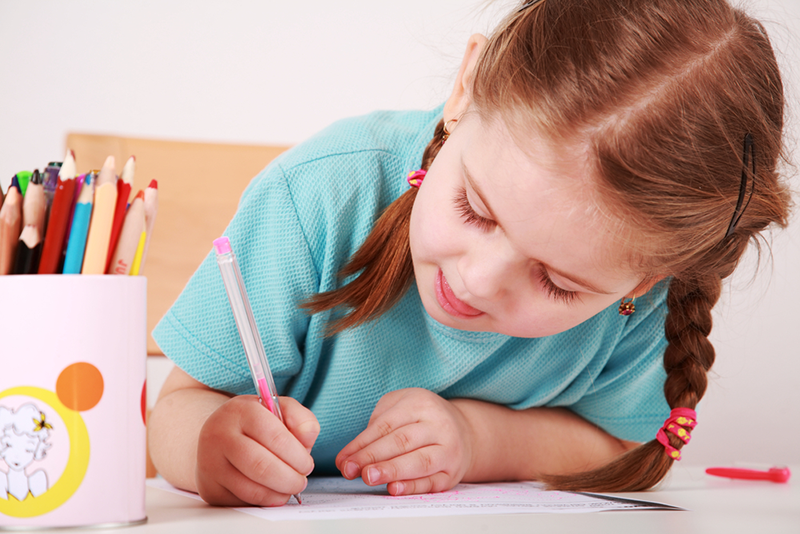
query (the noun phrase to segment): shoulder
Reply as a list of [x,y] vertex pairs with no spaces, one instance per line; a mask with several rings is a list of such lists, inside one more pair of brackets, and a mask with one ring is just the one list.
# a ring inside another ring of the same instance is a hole
[[439,109],[430,111],[378,111],[360,116],[339,120],[288,152],[280,163],[285,173],[290,173],[297,168],[323,160],[334,160],[341,159],[356,160],[362,158],[369,159],[381,154],[390,157],[404,158],[409,155],[422,131],[427,129],[433,120],[439,113]]

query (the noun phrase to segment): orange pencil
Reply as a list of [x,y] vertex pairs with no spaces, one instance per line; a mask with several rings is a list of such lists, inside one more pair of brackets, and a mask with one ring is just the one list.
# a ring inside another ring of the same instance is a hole
[[139,266],[139,275],[143,268],[150,242],[158,208],[158,185],[157,180],[153,179],[145,190],[144,195],[144,204],[146,228],[146,236]]
[[3,205],[0,209],[0,275],[4,275],[11,274],[14,266],[14,262],[22,225],[22,210],[23,198],[16,178],[14,178],[7,192],[5,200]]
[[46,200],[42,177],[38,170],[33,171],[23,202],[23,227],[17,247],[14,273],[19,274],[33,274],[37,273],[42,244],[42,236],[45,222],[46,208]]
[[145,231],[144,196],[144,191],[139,191],[127,211],[115,252],[112,258],[112,262],[106,273],[126,275],[130,273],[136,255],[137,249]]
[[106,261],[106,271],[108,274],[111,267],[112,256],[114,255],[122,226],[125,219],[135,170],[135,156],[130,156],[123,169],[121,177],[116,183],[117,189],[117,196],[114,216],[109,243],[108,253]]
[[55,274],[60,272],[60,265],[64,252],[65,236],[74,199],[76,168],[73,150],[68,150],[58,175],[58,180],[51,209],[38,269],[38,274]]
[[117,191],[115,183],[115,161],[113,156],[108,156],[98,175],[94,192],[93,211],[89,228],[81,273],[86,274],[104,274],[107,255],[116,202]]

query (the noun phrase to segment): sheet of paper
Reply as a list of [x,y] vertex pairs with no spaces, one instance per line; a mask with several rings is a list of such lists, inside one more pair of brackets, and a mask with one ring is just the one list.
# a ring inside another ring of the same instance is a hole
[[[403,517],[520,513],[580,513],[619,510],[681,510],[675,507],[659,503],[619,498],[595,494],[585,494],[555,491],[545,491],[540,484],[531,482],[482,484],[460,484],[451,490],[441,493],[394,497],[389,495],[385,486],[369,487],[360,479],[350,481],[337,477],[312,478],[302,496],[303,504],[299,506],[293,498],[285,506],[277,508],[243,507],[236,510],[270,520],[292,520]],[[161,478],[148,480],[148,485],[199,499],[198,495],[177,490]]]

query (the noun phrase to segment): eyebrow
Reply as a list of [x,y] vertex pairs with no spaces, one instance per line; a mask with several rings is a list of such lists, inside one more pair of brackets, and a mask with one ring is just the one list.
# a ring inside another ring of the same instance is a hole
[[[613,294],[613,292],[601,289],[589,282],[577,276],[566,273],[547,264],[542,264],[543,268],[548,272],[552,272],[593,293],[605,295]],[[502,226],[499,222],[490,205],[486,200],[477,184],[470,173],[466,165],[462,159],[462,169],[469,186],[476,194],[494,222],[502,228]]]

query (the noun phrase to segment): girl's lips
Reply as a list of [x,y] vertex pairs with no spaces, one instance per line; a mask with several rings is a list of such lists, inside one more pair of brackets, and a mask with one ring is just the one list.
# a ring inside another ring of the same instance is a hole
[[468,319],[483,315],[483,312],[465,303],[456,297],[449,285],[440,268],[435,279],[435,292],[438,303],[448,313],[458,318]]

